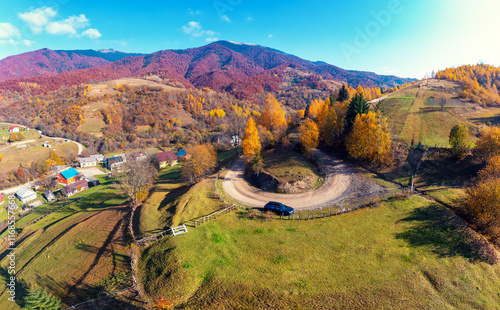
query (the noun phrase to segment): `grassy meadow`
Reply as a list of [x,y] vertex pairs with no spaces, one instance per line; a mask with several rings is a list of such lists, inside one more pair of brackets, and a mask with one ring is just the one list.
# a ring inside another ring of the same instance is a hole
[[[397,92],[393,95],[382,101],[381,106],[389,121],[389,125],[393,137],[407,143],[417,145],[418,143],[430,147],[438,146],[443,147],[448,147],[449,134],[452,127],[458,124],[463,124],[471,127],[475,127],[482,124],[499,122],[495,119],[499,116],[499,108],[493,108],[477,112],[468,103],[462,102],[449,93],[436,91],[415,85],[411,87]],[[439,100],[444,97],[447,101],[447,103],[442,110],[440,106],[428,104],[435,100]],[[454,84],[446,86],[453,87]]]
[[177,309],[417,309],[494,309],[500,302],[496,288],[500,283],[500,267],[487,264],[481,258],[462,229],[448,222],[449,211],[432,200],[417,196],[408,199],[383,201],[379,207],[365,209],[335,217],[310,221],[296,221],[248,219],[246,211],[237,211],[201,226],[182,236],[165,238],[143,250],[140,265],[142,284],[152,298],[163,296],[175,302]]

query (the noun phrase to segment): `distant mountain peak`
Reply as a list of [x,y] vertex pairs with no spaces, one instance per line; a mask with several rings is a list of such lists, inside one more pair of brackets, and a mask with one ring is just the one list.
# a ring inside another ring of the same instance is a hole
[[100,49],[96,50],[97,52],[106,53],[117,53],[130,54],[130,52],[125,52],[113,49],[114,48],[107,48],[105,49]]
[[236,42],[232,41],[219,41],[215,43],[223,42],[227,42],[238,45],[256,46],[260,46],[259,45],[251,43]]

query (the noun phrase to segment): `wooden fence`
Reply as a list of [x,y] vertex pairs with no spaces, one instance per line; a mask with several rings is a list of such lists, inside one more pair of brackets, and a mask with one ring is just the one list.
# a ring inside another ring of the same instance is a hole
[[280,220],[309,220],[320,219],[339,215],[361,209],[375,206],[377,204],[371,202],[367,204],[347,207],[337,207],[333,209],[327,210],[320,210],[323,212],[318,212],[310,211],[312,212],[302,211],[298,212],[291,215],[278,215]]
[[211,220],[214,220],[221,216],[221,215],[226,214],[236,209],[241,208],[243,207],[235,204],[232,204],[231,206],[202,217],[198,219],[194,220],[195,228],[196,228],[200,225],[205,223]]
[[142,246],[146,244],[148,242],[155,241],[168,235],[171,235],[172,233],[172,229],[170,228],[166,230],[152,235],[148,237],[134,241],[134,243],[138,246]]

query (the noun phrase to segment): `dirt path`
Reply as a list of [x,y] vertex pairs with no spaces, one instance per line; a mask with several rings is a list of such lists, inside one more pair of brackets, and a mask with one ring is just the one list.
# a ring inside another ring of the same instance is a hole
[[410,108],[408,116],[406,121],[400,134],[401,138],[409,144],[412,140],[416,144],[422,141],[422,121],[420,111],[421,108],[424,107],[424,91],[421,89],[419,89],[412,105]]
[[315,156],[321,158],[323,171],[326,176],[325,182],[321,188],[300,194],[282,194],[266,192],[251,186],[244,180],[244,176],[245,163],[243,159],[237,161],[226,174],[222,186],[224,191],[234,199],[249,206],[262,207],[269,201],[278,201],[283,203],[296,209],[314,209],[338,204],[347,199],[381,195],[386,189],[368,180],[357,175],[355,171],[349,167],[342,161],[332,156],[327,155],[319,151],[315,150]]
[[420,81],[415,83],[400,89],[391,93],[387,94],[383,96],[372,100],[366,103],[370,104],[368,105],[373,105],[388,98],[389,97],[394,95],[401,91],[415,86],[416,85],[422,85],[422,81],[421,83]]

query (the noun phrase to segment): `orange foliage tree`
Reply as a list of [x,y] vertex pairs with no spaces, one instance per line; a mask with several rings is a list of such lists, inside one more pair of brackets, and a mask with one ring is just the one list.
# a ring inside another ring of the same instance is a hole
[[464,205],[473,222],[477,225],[487,234],[497,240],[500,236],[500,156],[494,156],[489,159],[485,168],[479,172],[476,184],[465,191],[467,196]]
[[500,127],[496,126],[491,127],[485,127],[481,130],[481,134],[479,138],[476,143],[476,148],[475,150],[478,157],[485,161],[494,156],[500,155]]
[[286,134],[287,124],[285,116],[285,112],[282,108],[281,105],[275,98],[272,94],[268,94],[265,99],[264,104],[263,110],[261,111],[261,115],[259,119],[260,124],[267,128],[270,132],[271,131],[275,140],[278,141]]
[[300,125],[298,129],[299,137],[302,147],[304,153],[308,153],[313,148],[317,147],[319,138],[319,132],[318,127],[315,122],[310,119],[308,119]]
[[259,155],[261,151],[261,145],[259,135],[256,126],[255,122],[252,117],[248,118],[247,126],[245,130],[245,135],[242,144],[243,152],[246,157],[247,161],[248,162],[252,161],[255,157]]
[[191,184],[198,182],[201,178],[207,175],[212,172],[215,167],[217,163],[216,152],[214,147],[210,144],[203,144],[188,148],[188,152],[191,156],[185,163],[182,171],[182,175],[185,180]]
[[374,112],[370,111],[365,114],[358,114],[355,119],[354,124],[347,140],[346,145],[347,151],[351,157],[369,162],[375,165],[389,164],[390,160],[390,152],[391,142],[390,135],[386,119]]

